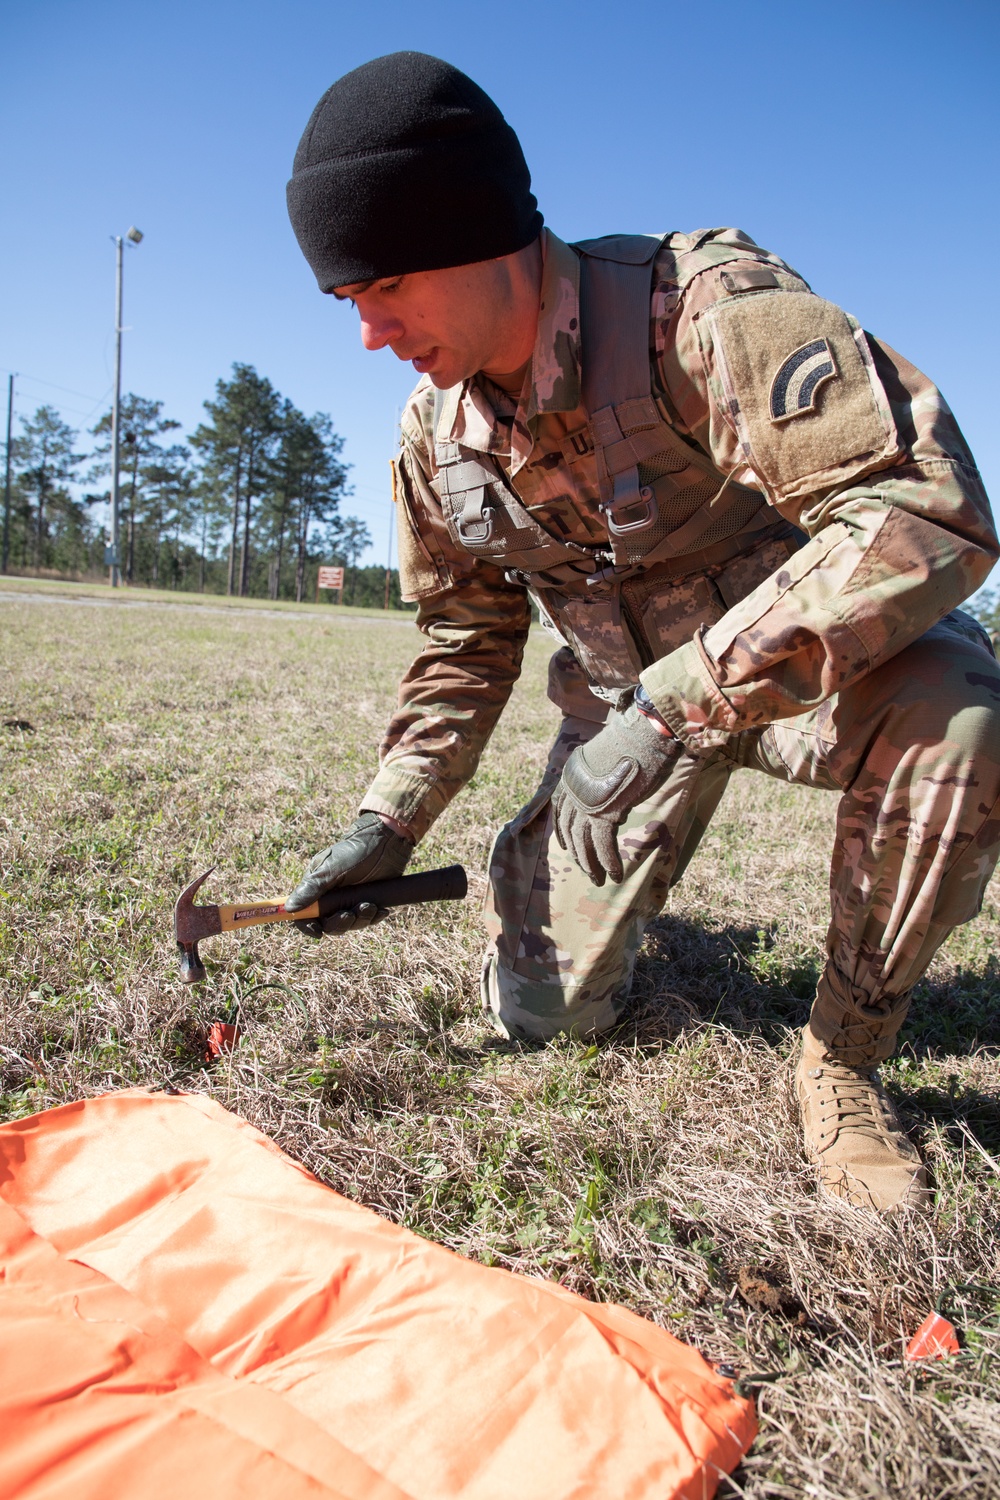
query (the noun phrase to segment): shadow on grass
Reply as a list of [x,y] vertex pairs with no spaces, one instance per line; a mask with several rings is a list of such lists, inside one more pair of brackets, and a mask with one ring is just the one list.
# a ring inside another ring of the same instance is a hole
[[[648,927],[645,945],[637,963],[634,992],[636,1008],[643,1012],[642,1034],[653,1039],[658,997],[667,1002],[661,1007],[669,1035],[678,1000],[692,1020],[713,1021],[738,1031],[761,1034],[772,1044],[780,1043],[788,1029],[804,1025],[822,967],[821,954],[783,951],[781,926],[749,927],[732,924],[713,929],[689,918],[661,918]],[[1000,1049],[1000,957],[991,957],[983,970],[959,970],[945,980],[923,980],[916,986],[901,1045],[917,1060],[939,1055],[966,1055],[981,1049]]]
[[[789,1031],[805,1024],[821,967],[821,956],[783,952],[779,924],[766,928],[729,925],[713,929],[686,918],[662,918],[649,926],[645,945],[637,963],[632,997],[623,1021],[640,1045],[655,1045],[674,1038],[685,1028],[711,1022],[742,1035],[759,1035],[774,1047],[787,1047]],[[939,1123],[957,1146],[980,1147],[994,1157],[1000,1154],[1000,1098],[961,1084],[957,1075],[947,1073],[947,1059],[1000,1050],[1000,959],[992,957],[981,971],[959,970],[945,980],[923,980],[916,988],[901,1038],[901,1051],[927,1074],[926,1063],[941,1071],[941,1083],[928,1081],[905,1090],[899,1099],[908,1114],[924,1125]]]
[[951,1086],[945,1088],[921,1087],[909,1093],[906,1099],[907,1110],[925,1129],[933,1122],[940,1125],[951,1145],[958,1150],[971,1149],[971,1153],[978,1154],[977,1147],[995,1160],[1000,1157],[1000,1097],[988,1094],[974,1088],[959,1088],[953,1080]]
[[1000,1049],[1000,957],[991,956],[984,968],[978,971],[961,969],[944,981],[921,981],[915,988],[911,1007],[903,1033],[903,1044],[918,1060],[934,1054],[961,1055],[984,1049],[995,1051]]
[[650,925],[637,963],[630,1011],[643,1042],[672,1039],[683,1026],[710,1021],[742,1034],[761,1034],[772,1046],[782,1043],[789,1029],[801,1026],[806,1020],[820,969],[819,956],[781,954],[777,924],[767,928],[734,925],[712,928],[689,918],[661,918]]

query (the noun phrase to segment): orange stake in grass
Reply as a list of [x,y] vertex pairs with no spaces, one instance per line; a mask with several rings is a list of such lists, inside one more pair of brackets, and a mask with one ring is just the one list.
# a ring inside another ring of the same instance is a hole
[[209,1063],[226,1052],[232,1052],[240,1039],[241,1033],[238,1025],[217,1020],[211,1024],[208,1032],[205,1059]]
[[905,1357],[907,1361],[915,1361],[923,1359],[941,1359],[960,1352],[960,1347],[954,1325],[935,1311],[927,1317],[906,1346]]

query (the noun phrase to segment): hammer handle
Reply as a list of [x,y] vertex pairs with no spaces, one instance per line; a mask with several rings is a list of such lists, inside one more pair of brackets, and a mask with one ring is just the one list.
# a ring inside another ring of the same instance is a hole
[[[316,904],[319,918],[368,902],[386,908],[436,901],[463,899],[467,895],[468,885],[466,872],[463,866],[456,864],[444,868],[402,876],[393,879],[338,887],[322,895]],[[305,912],[295,912],[293,916],[301,921],[305,916]]]
[[316,920],[366,902],[385,908],[432,901],[463,899],[468,889],[466,871],[462,865],[453,865],[440,869],[402,876],[395,879],[336,887],[305,908],[292,912],[286,910],[282,899],[218,907],[218,931],[227,932],[276,922]]

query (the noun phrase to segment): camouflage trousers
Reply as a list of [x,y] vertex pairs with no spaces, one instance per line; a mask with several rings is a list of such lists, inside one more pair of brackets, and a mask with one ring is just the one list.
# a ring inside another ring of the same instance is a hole
[[625,881],[596,888],[556,842],[549,802],[567,755],[599,731],[608,708],[592,695],[568,647],[556,653],[550,666],[549,696],[565,714],[539,790],[525,808],[499,832],[491,854],[486,917],[490,938],[483,970],[483,1000],[500,1032],[517,1037],[547,1038],[565,1030],[585,1036],[613,1026],[628,995],[642,935],[694,853],[734,771],[743,768],[841,795],[831,870],[831,914],[823,986],[863,1007],[894,1008],[922,974],[949,931],[977,915],[1000,849],[1000,670],[984,633],[971,617],[957,610],[889,661],[813,712],[734,736],[725,749],[703,759],[685,756],[664,788],[632,811],[618,833],[625,864]]

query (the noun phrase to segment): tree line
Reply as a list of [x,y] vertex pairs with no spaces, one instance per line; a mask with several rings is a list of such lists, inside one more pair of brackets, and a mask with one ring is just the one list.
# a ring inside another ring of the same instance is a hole
[[[205,418],[185,442],[178,422],[164,416],[163,402],[132,394],[122,397],[120,412],[119,509],[120,517],[119,570],[124,583],[276,599],[310,599],[320,562],[345,566],[344,602],[381,606],[385,598],[386,569],[358,565],[372,538],[362,519],[341,513],[341,504],[350,494],[342,441],[327,414],[304,415],[250,365],[235,363],[230,378],[217,381],[214,399],[204,402]],[[45,404],[20,421],[20,431],[11,441],[11,488],[5,547],[8,570],[85,575],[104,572],[108,539],[103,522],[110,497],[112,417],[109,409],[90,431],[90,451],[80,451],[79,434]],[[397,570],[391,570],[389,603],[401,608]]]

